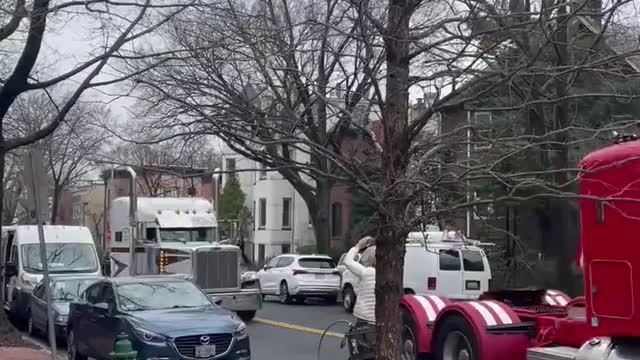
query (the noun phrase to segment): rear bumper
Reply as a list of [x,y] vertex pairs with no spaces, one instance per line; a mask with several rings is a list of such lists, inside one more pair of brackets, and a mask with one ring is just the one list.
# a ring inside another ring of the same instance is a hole
[[221,300],[221,307],[233,311],[256,311],[262,308],[262,295],[260,289],[242,289],[241,291],[220,293],[208,293],[206,294],[212,298],[217,298]]
[[332,286],[314,286],[298,285],[297,287],[293,287],[289,290],[291,295],[302,296],[337,296],[340,292],[340,285]]

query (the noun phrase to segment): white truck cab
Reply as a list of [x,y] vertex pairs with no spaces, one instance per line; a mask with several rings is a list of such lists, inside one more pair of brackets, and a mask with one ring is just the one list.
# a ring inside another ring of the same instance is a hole
[[[212,204],[208,200],[200,198],[159,198],[137,197],[137,215],[134,222],[130,216],[130,197],[122,197],[113,200],[110,207],[110,229],[112,236],[110,243],[111,276],[147,275],[156,274],[184,274],[210,296],[220,301],[221,306],[236,312],[245,320],[250,320],[261,307],[262,299],[259,284],[248,289],[245,285],[252,279],[246,279],[241,269],[242,255],[239,246],[219,243],[215,237],[215,229],[218,225]],[[138,232],[135,248],[135,260],[131,256],[132,228]]]
[[[444,296],[453,299],[475,299],[488,290],[491,277],[491,271],[489,262],[480,242],[463,238],[451,241],[443,239],[443,233],[439,231],[430,231],[426,232],[411,232],[406,239],[406,250],[404,262],[404,281],[403,285],[405,293],[422,295],[427,294]],[[342,274],[342,291],[343,305],[346,311],[351,312],[357,298],[358,279],[344,265],[344,255],[340,260],[338,269]],[[362,257],[356,261],[364,261]]]
[[[20,321],[26,318],[29,306],[30,293],[43,276],[38,233],[38,227],[34,225],[19,225],[3,229],[2,244],[2,256],[0,260],[3,269],[2,273],[3,301],[4,307],[14,319]],[[45,246],[48,259],[48,266],[50,274],[76,274],[101,275],[100,263],[93,238],[88,228],[81,226],[44,225],[44,232]]]

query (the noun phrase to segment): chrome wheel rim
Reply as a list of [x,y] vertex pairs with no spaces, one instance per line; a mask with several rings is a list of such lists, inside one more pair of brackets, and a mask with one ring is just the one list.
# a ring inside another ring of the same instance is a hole
[[455,331],[448,334],[443,347],[443,360],[471,360],[473,352],[472,352],[469,340],[461,332]]
[[412,339],[405,339],[403,343],[402,350],[402,354],[401,356],[402,360],[414,360],[416,359],[416,355],[415,344]]
[[284,303],[287,300],[288,296],[288,290],[287,285],[283,283],[280,288],[280,301]]

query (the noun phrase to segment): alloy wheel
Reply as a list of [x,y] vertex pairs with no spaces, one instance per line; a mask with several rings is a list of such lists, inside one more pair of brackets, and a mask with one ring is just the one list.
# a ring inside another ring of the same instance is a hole
[[287,284],[283,282],[280,287],[279,298],[280,298],[280,302],[284,304],[288,303],[290,298]]

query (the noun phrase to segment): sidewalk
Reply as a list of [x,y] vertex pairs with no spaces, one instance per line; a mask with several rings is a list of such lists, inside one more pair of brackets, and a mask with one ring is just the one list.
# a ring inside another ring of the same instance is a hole
[[27,348],[11,347],[0,347],[0,359],[5,360],[51,360],[51,355],[47,352]]

